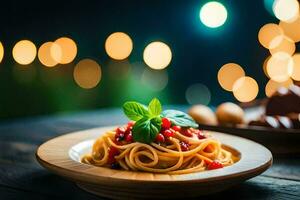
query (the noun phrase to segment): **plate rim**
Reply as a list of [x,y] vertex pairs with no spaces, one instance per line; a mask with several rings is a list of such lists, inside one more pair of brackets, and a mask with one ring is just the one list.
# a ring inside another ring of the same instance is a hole
[[[251,140],[237,136],[224,133],[210,131],[214,135],[218,137],[223,145],[224,138],[225,140],[224,144],[227,145],[241,153],[241,159],[233,165],[225,167],[221,169],[178,175],[161,174],[157,173],[124,171],[122,170],[115,170],[107,168],[90,165],[78,162],[70,158],[69,153],[70,148],[79,143],[89,139],[95,139],[108,130],[115,128],[117,126],[106,126],[73,132],[50,139],[39,146],[36,152],[36,158],[41,165],[47,169],[57,174],[76,181],[82,181],[90,183],[97,183],[102,184],[114,182],[122,183],[126,182],[147,183],[165,182],[172,183],[190,183],[188,182],[196,183],[194,182],[201,183],[213,181],[221,181],[225,179],[245,177],[245,179],[253,177],[260,174],[266,170],[272,165],[273,159],[272,154],[266,147]],[[51,149],[55,143],[61,141],[67,142],[58,146],[63,149]],[[253,151],[263,153],[260,159],[253,157]],[[233,145],[229,140],[233,138],[238,142],[242,142],[244,144],[238,143]],[[257,147],[248,152],[246,146],[242,145],[248,145],[248,147]],[[245,167],[248,161],[253,166],[249,168]],[[108,175],[103,176],[104,173],[108,173]],[[144,176],[149,178],[140,178]]]

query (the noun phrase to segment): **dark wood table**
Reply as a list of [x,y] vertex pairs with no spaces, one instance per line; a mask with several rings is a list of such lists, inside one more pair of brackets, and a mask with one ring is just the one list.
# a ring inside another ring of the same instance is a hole
[[[39,165],[35,158],[35,151],[40,144],[52,138],[69,132],[96,127],[123,123],[127,121],[120,109],[101,109],[101,110],[86,112],[67,114],[57,116],[37,117],[0,122],[0,199],[78,199],[82,200],[93,199],[104,199],[85,192],[80,189],[72,182],[50,173]],[[274,158],[274,164],[270,169],[261,175],[245,182],[231,189],[218,194],[202,197],[206,199],[220,199],[226,197],[237,199],[300,199],[300,156]],[[179,108],[184,110],[184,106]]]

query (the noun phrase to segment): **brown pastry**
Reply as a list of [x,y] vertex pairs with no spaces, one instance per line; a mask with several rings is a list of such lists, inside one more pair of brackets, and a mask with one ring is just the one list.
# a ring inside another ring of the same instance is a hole
[[234,125],[236,124],[240,124],[244,122],[244,112],[242,108],[235,104],[230,102],[225,102],[227,103],[223,103],[217,107],[216,111],[216,115],[219,123],[224,125],[226,124],[230,124]]
[[197,123],[201,124],[212,125],[216,125],[217,123],[217,119],[214,112],[207,106],[198,104],[200,105],[195,105],[190,108],[188,112],[188,113]]
[[300,113],[300,87],[296,85],[293,85],[288,88],[279,88],[277,92],[271,97],[269,98],[267,103],[266,106],[266,115],[268,115],[275,116],[273,115],[285,116],[290,113]]

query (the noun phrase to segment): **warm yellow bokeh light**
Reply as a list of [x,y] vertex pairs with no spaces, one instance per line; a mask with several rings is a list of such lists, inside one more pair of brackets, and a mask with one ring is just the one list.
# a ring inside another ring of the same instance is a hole
[[227,12],[226,8],[219,2],[214,1],[206,3],[201,9],[200,12],[200,19],[202,23],[208,27],[213,28],[219,27],[220,26],[224,24],[227,18]]
[[36,56],[37,52],[36,46],[31,41],[27,40],[22,40],[18,42],[17,42],[13,48],[12,55],[13,53],[13,58],[14,58],[16,62],[22,65],[27,65],[33,62]]
[[293,67],[293,71],[291,76],[294,80],[299,81],[300,81],[300,54],[296,54],[292,56],[293,60],[293,64],[294,63]]
[[126,33],[120,32],[115,32],[108,37],[105,42],[105,48],[106,52],[109,56],[110,57],[117,60],[121,60],[125,59],[131,54],[133,47],[133,43],[131,39]]
[[236,99],[241,102],[249,102],[255,99],[257,95],[259,90],[257,82],[252,78],[247,76],[239,78],[234,84],[233,89],[233,94]]
[[55,45],[53,45],[51,49],[51,55],[53,59],[57,62],[61,64],[67,64],[72,62],[75,58],[77,54],[77,46],[75,42],[71,39],[66,37],[62,37],[62,38],[57,39],[54,43],[58,45],[60,47],[61,53],[56,53],[57,49],[60,49]]
[[271,57],[272,56],[268,56],[265,60],[263,64],[263,71],[265,75],[269,78],[270,78],[270,77],[267,72],[267,64],[269,60]]
[[299,42],[300,40],[300,16],[298,16],[296,20],[292,22],[284,22],[282,20],[279,24],[279,25],[282,29],[283,30],[285,35],[290,38],[295,42]]
[[157,41],[149,44],[147,46],[144,51],[143,56],[144,62],[151,68],[159,70],[162,69],[166,68],[170,63],[172,58],[172,53],[170,48],[169,47],[169,46],[162,42]]
[[275,0],[273,4],[273,11],[275,15],[278,19],[282,21],[291,22],[295,20],[298,17],[299,13],[299,4],[297,0]]
[[55,43],[51,42],[47,42],[43,44],[42,44],[38,51],[38,57],[41,63],[46,66],[48,67],[52,67],[58,64],[58,62],[52,57],[51,50],[55,49],[56,50],[52,52],[55,53],[56,58],[61,57],[62,55],[61,49],[60,46]]
[[283,82],[278,82],[271,80],[270,79],[266,85],[265,90],[265,92],[266,96],[270,97],[271,96],[276,92],[278,88],[283,87],[287,88],[293,84],[292,78],[291,80],[289,77],[289,79]]
[[102,73],[101,70],[101,68],[97,62],[91,59],[83,59],[75,66],[73,74],[74,79],[77,84],[81,87],[85,89],[90,89],[96,87],[99,82],[100,82]]
[[218,74],[218,81],[222,88],[228,91],[232,91],[234,82],[238,79],[246,75],[243,69],[240,65],[233,63],[229,63],[224,65],[219,69]]
[[[258,37],[259,41],[261,44],[263,46],[268,49],[270,49],[274,48],[280,44],[278,43],[282,42],[279,40],[275,40],[273,39],[277,37],[283,35],[283,31],[280,26],[279,26],[276,24],[270,23],[265,25],[259,30]],[[278,38],[281,39],[283,38]]]
[[4,55],[4,48],[1,42],[0,43],[0,64],[2,60]]
[[285,36],[278,36],[274,38],[271,43],[275,42],[277,45],[270,45],[274,47],[275,48],[269,48],[270,52],[272,55],[278,52],[285,52],[290,55],[293,55],[296,49],[296,45],[295,45],[294,41],[289,38]]
[[292,75],[293,69],[293,61],[292,57],[288,54],[284,52],[277,52],[268,60],[267,65],[267,72],[271,79],[278,82],[282,82],[288,80],[288,78]]

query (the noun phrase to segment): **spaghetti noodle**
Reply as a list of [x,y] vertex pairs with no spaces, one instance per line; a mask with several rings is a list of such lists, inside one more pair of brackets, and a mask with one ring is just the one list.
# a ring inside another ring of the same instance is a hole
[[[235,162],[235,158],[232,153],[222,148],[220,142],[206,134],[204,139],[197,138],[195,134],[191,137],[187,137],[178,131],[171,129],[175,136],[169,138],[168,141],[163,144],[153,142],[149,144],[146,144],[138,142],[126,143],[126,142],[117,144],[115,141],[116,131],[109,131],[95,141],[92,149],[92,153],[83,157],[81,162],[98,166],[110,167],[114,164],[124,170],[174,174],[183,174],[197,172],[221,167],[231,165]],[[183,144],[188,145],[188,149],[183,149]]]
[[220,142],[201,130],[197,129],[198,125],[190,116],[183,112],[175,110],[166,110],[162,112],[162,107],[158,99],[154,98],[148,106],[135,102],[126,102],[123,106],[124,112],[131,121],[127,125],[106,133],[95,141],[92,149],[92,153],[83,157],[81,162],[94,165],[121,169],[133,171],[141,171],[157,173],[182,174],[221,168],[225,166],[232,165],[236,159],[231,152],[223,148]]

